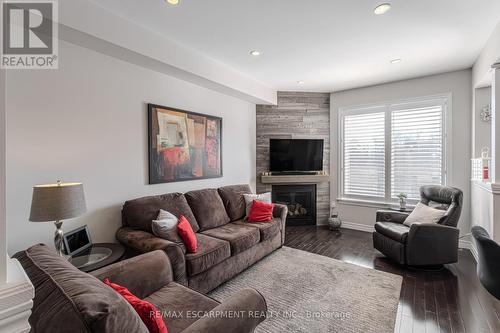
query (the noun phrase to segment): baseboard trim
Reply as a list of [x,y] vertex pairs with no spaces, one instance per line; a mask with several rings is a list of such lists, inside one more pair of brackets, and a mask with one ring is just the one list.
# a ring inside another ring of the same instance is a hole
[[374,231],[374,226],[372,225],[368,225],[357,223],[345,221],[342,221],[342,228],[367,232],[371,232],[370,233]]
[[[374,231],[374,226],[351,222],[346,221],[342,221],[342,228],[360,231],[366,232],[370,232],[370,233]],[[477,250],[473,242],[468,240],[459,240],[459,248],[464,249],[468,249],[471,253],[475,260],[478,261],[478,255]]]
[[475,245],[473,241],[465,240],[459,240],[459,248],[466,249],[468,249],[471,253],[477,264],[478,260],[478,253]]

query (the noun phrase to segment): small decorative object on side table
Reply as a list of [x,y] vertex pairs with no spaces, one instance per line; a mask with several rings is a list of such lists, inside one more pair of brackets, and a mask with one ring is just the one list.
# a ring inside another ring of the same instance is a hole
[[406,203],[407,195],[408,194],[401,192],[403,193],[398,194],[398,196],[397,196],[399,200],[400,209],[399,210],[404,212],[405,210],[406,212],[406,207],[407,201]]
[[86,272],[90,272],[120,261],[123,257],[125,253],[124,247],[118,243],[95,243],[88,250],[81,252],[74,256],[71,256],[68,260],[76,267],[82,271]]

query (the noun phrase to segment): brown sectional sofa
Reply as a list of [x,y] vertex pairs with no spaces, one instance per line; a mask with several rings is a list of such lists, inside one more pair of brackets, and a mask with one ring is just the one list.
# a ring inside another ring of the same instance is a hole
[[[244,193],[252,193],[249,185],[235,185],[212,189],[205,189],[184,193],[173,193],[136,199],[125,202],[122,212],[123,227],[117,231],[116,238],[134,255],[162,249],[168,256],[173,268],[173,279],[179,283],[201,292],[208,292],[241,272],[265,256],[283,245],[287,212],[287,207],[283,205],[275,205],[272,223],[249,223],[244,221],[245,209]],[[151,226],[152,220],[156,218],[160,209],[166,210],[177,216],[184,215],[188,220],[196,234],[198,245],[197,253],[186,253],[185,245],[156,237],[152,232]]]
[[[80,271],[65,259],[43,244],[38,244],[24,251],[18,252],[14,257],[19,260],[35,287],[35,296],[31,315],[29,321],[33,332],[45,333],[88,332],[98,332],[119,333],[128,332],[147,333],[148,330],[135,311],[123,297],[100,281],[107,278],[127,288],[135,295],[153,304],[161,312],[166,313],[162,317],[170,333],[187,333],[212,332],[245,333],[253,332],[256,326],[265,319],[267,308],[265,300],[258,292],[252,289],[244,289],[227,299],[222,304],[208,297],[174,282],[170,263],[168,258],[163,251],[153,251],[103,268],[90,274]],[[242,316],[232,318],[219,316],[215,314],[227,312],[238,313]],[[199,316],[189,315],[196,312]]]

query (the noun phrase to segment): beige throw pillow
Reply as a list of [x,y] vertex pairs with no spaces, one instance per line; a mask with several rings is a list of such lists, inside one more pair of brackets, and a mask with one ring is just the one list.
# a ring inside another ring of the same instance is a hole
[[253,202],[253,200],[261,201],[267,203],[271,203],[272,199],[271,198],[271,192],[265,192],[267,193],[257,194],[243,194],[245,200],[246,208],[246,213],[245,220],[247,220],[250,213],[250,210],[252,206]]
[[156,220],[152,220],[152,230],[154,235],[161,238],[177,243],[182,243],[182,240],[178,234],[177,231],[178,218],[174,215],[167,211],[160,209],[159,213]]
[[404,225],[411,226],[411,224],[418,222],[419,223],[437,223],[446,213],[446,211],[438,209],[432,208],[426,205],[419,202],[414,209],[406,219],[404,222]]

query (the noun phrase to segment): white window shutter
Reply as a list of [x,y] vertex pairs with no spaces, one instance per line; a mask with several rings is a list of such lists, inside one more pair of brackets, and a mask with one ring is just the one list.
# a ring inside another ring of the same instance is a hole
[[417,103],[410,105],[391,105],[391,198],[395,198],[401,192],[407,193],[409,199],[420,199],[419,186],[432,184],[443,185],[444,176],[444,114],[445,104],[438,102],[432,103]]
[[371,198],[375,197],[383,199],[385,194],[385,112],[372,112],[357,114],[350,114],[343,117],[343,177],[344,195],[348,196],[361,198],[366,197]]

